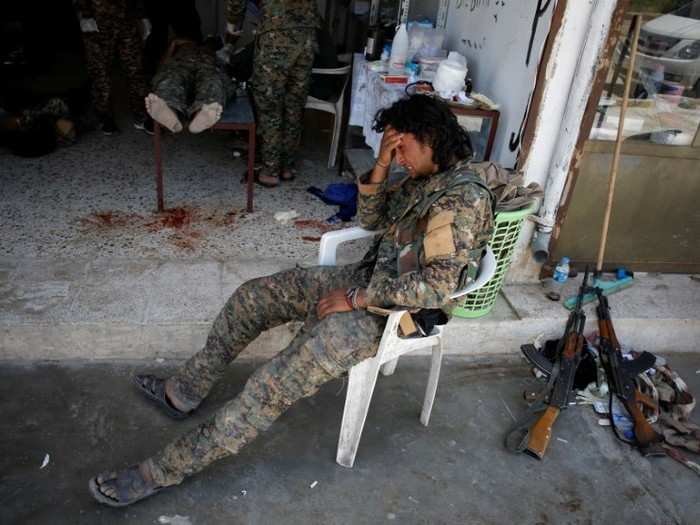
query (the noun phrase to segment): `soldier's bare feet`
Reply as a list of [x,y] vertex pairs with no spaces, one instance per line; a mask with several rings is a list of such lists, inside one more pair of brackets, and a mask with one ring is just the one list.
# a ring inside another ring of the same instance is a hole
[[99,502],[108,506],[119,507],[126,506],[148,497],[160,491],[163,487],[157,486],[146,462],[134,465],[120,471],[102,473],[89,480],[89,489],[93,497]]
[[157,122],[172,132],[175,133],[182,131],[183,127],[176,113],[167,105],[165,101],[152,92],[145,99],[146,110],[151,117]]
[[223,108],[222,108],[221,104],[214,102],[215,103],[204,104],[189,124],[189,131],[192,133],[199,133],[213,126],[221,117]]

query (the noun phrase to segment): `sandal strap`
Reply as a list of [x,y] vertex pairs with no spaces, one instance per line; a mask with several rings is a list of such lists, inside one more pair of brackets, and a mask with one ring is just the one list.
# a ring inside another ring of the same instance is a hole
[[125,502],[140,499],[148,496],[154,492],[154,487],[149,487],[139,471],[138,465],[134,465],[118,473],[114,482],[118,497],[120,502]]
[[[95,498],[100,502],[107,505],[115,507],[121,507],[126,506],[148,497],[160,491],[163,487],[149,485],[142,476],[138,465],[132,465],[124,470],[106,475],[102,475],[92,479],[90,483],[90,490]],[[112,487],[116,493],[116,497],[106,495],[103,489]],[[101,483],[96,480],[101,477],[104,479]]]
[[168,416],[177,419],[183,419],[189,414],[180,410],[173,406],[166,396],[165,389],[165,380],[149,374],[144,375],[136,375],[134,379],[139,390],[150,400],[156,404],[165,411]]

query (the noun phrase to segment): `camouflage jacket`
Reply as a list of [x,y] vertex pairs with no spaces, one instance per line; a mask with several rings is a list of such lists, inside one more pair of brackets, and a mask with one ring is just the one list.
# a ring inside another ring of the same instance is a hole
[[75,3],[77,9],[80,13],[81,18],[87,19],[90,18],[96,19],[99,27],[100,19],[104,22],[110,22],[116,19],[123,19],[127,18],[140,19],[145,17],[144,0],[77,0]]
[[[392,189],[386,181],[380,184],[363,184],[364,176],[358,182],[359,194],[358,199],[360,224],[368,230],[385,230],[363,261],[375,264],[367,290],[367,304],[382,307],[399,305],[411,308],[440,308],[449,311],[454,305],[448,297],[467,284],[467,275],[473,276],[480,260],[481,251],[490,238],[493,230],[493,197],[488,189],[475,183],[467,183],[449,188],[455,177],[471,173],[468,162],[463,161],[446,171],[423,178],[414,179],[408,178]],[[445,193],[431,204],[428,196],[441,191]]]
[[[320,18],[317,8],[316,0],[260,0],[260,7],[262,18],[261,23],[257,30],[258,34],[267,32],[294,29],[304,29],[315,30],[320,24]],[[243,22],[246,9],[247,0],[228,0],[226,8],[227,22],[236,27],[240,26]]]

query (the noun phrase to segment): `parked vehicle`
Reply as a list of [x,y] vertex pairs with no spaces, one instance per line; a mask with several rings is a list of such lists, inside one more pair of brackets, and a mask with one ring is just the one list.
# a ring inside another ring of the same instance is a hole
[[672,91],[678,92],[680,86],[686,96],[700,97],[700,0],[695,0],[672,12],[654,19],[644,24],[641,29],[638,47],[638,65],[644,74],[658,82],[660,93]]

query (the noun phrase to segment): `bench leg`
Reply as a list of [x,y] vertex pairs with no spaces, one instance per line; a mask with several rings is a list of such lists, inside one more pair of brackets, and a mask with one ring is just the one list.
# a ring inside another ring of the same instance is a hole
[[156,179],[157,201],[157,208],[158,212],[162,212],[164,209],[164,202],[163,179],[162,167],[161,144],[161,129],[159,123],[154,121],[154,151],[156,167]]

